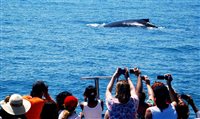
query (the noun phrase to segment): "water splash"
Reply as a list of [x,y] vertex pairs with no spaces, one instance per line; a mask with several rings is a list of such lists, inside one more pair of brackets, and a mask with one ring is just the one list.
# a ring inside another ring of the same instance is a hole
[[104,27],[105,25],[105,23],[100,24],[98,23],[92,23],[90,24],[86,24],[87,26],[92,27]]

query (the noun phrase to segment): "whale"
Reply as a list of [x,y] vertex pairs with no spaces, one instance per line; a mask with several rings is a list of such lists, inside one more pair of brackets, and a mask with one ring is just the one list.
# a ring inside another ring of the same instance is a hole
[[125,20],[113,22],[109,23],[104,25],[104,27],[145,27],[150,28],[148,27],[155,28],[159,28],[157,26],[149,22],[151,21],[148,19],[128,19],[130,20]]

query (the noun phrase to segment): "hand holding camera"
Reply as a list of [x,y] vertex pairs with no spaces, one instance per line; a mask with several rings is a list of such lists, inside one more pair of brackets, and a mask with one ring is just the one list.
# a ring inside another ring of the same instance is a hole
[[123,74],[124,76],[125,72],[125,69],[119,68],[118,73],[119,75]]
[[173,79],[171,75],[172,74],[166,74],[164,75],[158,75],[157,78],[159,80],[165,80],[172,81]]
[[141,79],[145,81],[145,83],[150,85],[150,81],[149,77],[145,75],[146,76],[141,76]]
[[135,68],[130,69],[130,73],[135,74],[137,76],[138,76],[142,73],[141,72],[137,67]]
[[129,78],[129,72],[128,68],[124,68],[125,71],[124,75],[126,80],[127,79]]
[[118,68],[117,74],[119,75],[117,76],[124,75],[124,76],[127,80],[129,76],[129,73],[128,68],[123,68],[125,69]]
[[117,78],[118,79],[121,74],[120,73],[121,68],[117,68],[114,74],[113,73],[113,77]]

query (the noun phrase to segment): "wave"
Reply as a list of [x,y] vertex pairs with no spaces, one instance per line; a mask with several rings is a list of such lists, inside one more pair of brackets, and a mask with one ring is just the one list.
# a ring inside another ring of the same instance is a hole
[[104,27],[105,25],[105,23],[100,24],[98,23],[89,23],[91,24],[86,24],[87,26],[92,27]]

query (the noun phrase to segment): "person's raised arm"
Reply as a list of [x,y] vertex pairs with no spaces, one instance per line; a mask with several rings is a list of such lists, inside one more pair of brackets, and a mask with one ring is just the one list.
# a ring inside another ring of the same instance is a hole
[[136,94],[139,96],[137,97],[141,97],[141,96],[143,89],[143,85],[141,77],[141,72],[138,68],[134,68],[133,70],[135,75],[137,78],[136,92]]
[[106,93],[106,99],[110,97],[112,97],[112,91],[113,85],[116,79],[117,78],[118,78],[120,74],[119,73],[120,68],[117,68],[117,69],[113,75],[110,81],[107,86]]
[[130,86],[130,90],[131,96],[132,98],[135,94],[136,95],[135,87],[134,86],[129,76],[128,68],[125,68],[125,77],[127,81]]
[[200,112],[196,105],[195,104],[192,98],[191,99],[191,95],[190,97],[189,95],[190,99],[188,102],[191,106],[193,110],[196,114],[196,118],[200,118]]
[[200,118],[200,114],[198,113],[200,113],[198,108],[195,104],[191,96],[190,95],[182,94],[181,97],[182,98],[187,101],[190,106],[191,104],[191,106],[193,110],[196,114],[196,117],[199,118]]
[[150,80],[147,76],[144,76],[144,80],[146,84],[149,98],[150,99],[153,101],[154,101],[154,93],[152,87],[151,89]]
[[172,103],[176,106],[178,101],[177,93],[176,93],[172,87],[171,82],[173,79],[171,74],[165,74],[166,77],[167,75],[167,81],[166,79],[169,91],[170,98]]
[[[191,106],[195,113],[197,113],[199,111],[192,98],[191,97],[190,95],[190,100],[188,102]],[[199,118],[200,118],[200,117],[199,116]]]

